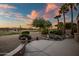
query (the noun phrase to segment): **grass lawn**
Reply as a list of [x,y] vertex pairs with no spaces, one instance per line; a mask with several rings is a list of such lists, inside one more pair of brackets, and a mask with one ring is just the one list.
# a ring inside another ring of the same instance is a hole
[[10,35],[19,34],[20,34],[20,32],[12,31],[0,31],[0,36]]

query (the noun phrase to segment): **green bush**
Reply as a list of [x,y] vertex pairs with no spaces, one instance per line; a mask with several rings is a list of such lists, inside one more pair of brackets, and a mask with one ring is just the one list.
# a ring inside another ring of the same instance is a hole
[[42,30],[41,34],[48,34],[48,29],[43,29],[45,30]]
[[28,31],[24,31],[20,34],[25,35],[29,35],[31,33]]
[[51,29],[50,34],[62,35],[63,35],[63,32],[60,30],[52,30]]

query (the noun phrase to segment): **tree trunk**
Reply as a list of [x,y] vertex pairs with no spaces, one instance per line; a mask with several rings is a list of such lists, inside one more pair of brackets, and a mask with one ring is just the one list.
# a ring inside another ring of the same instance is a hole
[[57,29],[59,30],[59,18],[56,20],[58,21],[58,25]]
[[65,36],[65,20],[66,22],[65,17],[65,13],[63,11],[64,23],[64,30],[63,28],[64,34],[64,38]]
[[77,33],[79,33],[79,17],[77,20]]
[[73,6],[71,4],[71,30],[72,38],[74,35],[73,24]]

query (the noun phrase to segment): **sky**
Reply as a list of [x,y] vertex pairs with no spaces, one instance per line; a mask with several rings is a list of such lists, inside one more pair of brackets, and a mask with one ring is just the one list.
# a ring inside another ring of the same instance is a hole
[[[57,23],[57,20],[53,18],[60,13],[58,13],[58,12],[60,8],[63,4],[55,3],[7,3],[5,4],[0,4],[0,27],[11,27],[9,28],[13,27],[17,27],[22,26],[23,28],[27,28],[31,27],[31,25],[33,21],[36,17],[42,17],[46,20],[49,20],[53,25]],[[66,21],[69,22],[71,18],[70,17],[70,13],[69,11],[66,15]],[[74,22],[76,22],[75,19],[76,21],[76,17],[78,13],[79,12],[74,10]],[[60,19],[60,21],[63,21],[63,15]],[[78,9],[79,11],[79,8]]]

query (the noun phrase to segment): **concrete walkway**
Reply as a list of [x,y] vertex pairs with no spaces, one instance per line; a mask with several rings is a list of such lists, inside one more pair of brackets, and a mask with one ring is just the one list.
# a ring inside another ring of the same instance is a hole
[[79,42],[78,44],[75,40],[71,39],[66,39],[62,41],[56,41],[44,40],[40,40],[34,41],[26,45],[26,51],[24,55],[25,56],[79,56]]

